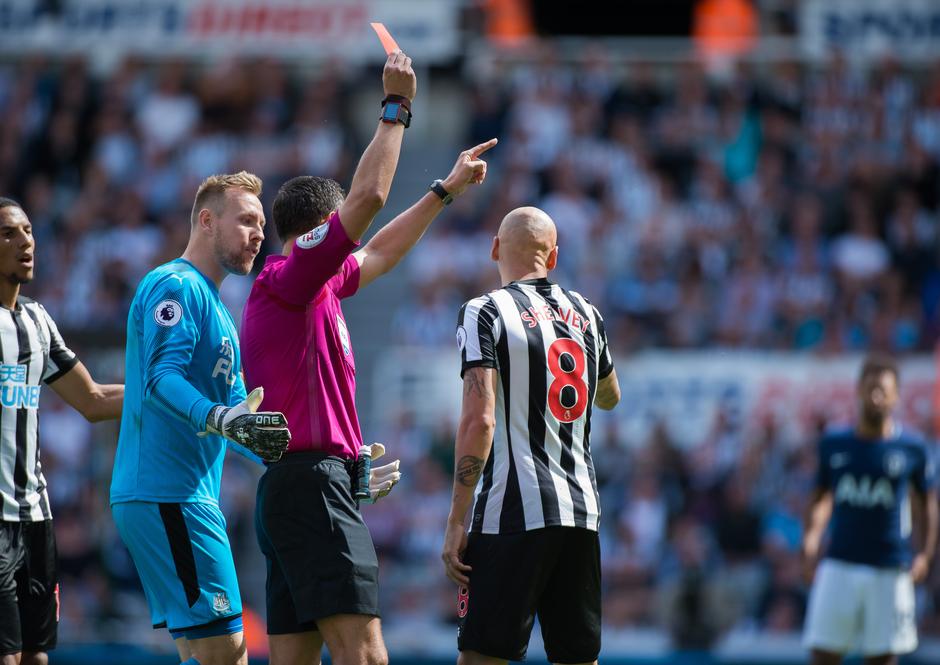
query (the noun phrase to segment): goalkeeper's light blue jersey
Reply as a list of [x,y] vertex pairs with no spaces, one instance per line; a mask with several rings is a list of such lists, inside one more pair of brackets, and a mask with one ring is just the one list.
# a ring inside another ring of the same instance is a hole
[[111,503],[138,501],[183,503],[194,502],[218,503],[226,442],[220,435],[196,436],[204,428],[207,415],[215,403],[232,406],[245,399],[237,330],[232,318],[220,299],[215,285],[184,259],[176,259],[149,272],[140,283],[129,311],[127,327],[125,392],[120,434],[112,476]]

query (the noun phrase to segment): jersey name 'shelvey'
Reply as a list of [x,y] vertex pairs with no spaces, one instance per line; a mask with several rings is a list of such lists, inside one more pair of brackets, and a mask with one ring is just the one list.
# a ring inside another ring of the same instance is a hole
[[568,526],[598,530],[600,507],[590,447],[591,412],[598,381],[614,370],[600,313],[580,294],[564,289],[546,279],[519,280],[466,303],[460,310],[456,334],[462,362],[461,376],[472,367],[495,367],[499,377],[496,398],[496,425],[493,446],[477,486],[470,531],[486,533],[511,533],[551,526]]
[[835,432],[824,437],[819,445],[818,487],[831,491],[833,499],[833,511],[830,526],[830,542],[826,557],[878,567],[894,568],[909,565],[911,558],[911,521],[910,488],[923,492],[933,488],[935,473],[931,455],[924,441],[899,429],[894,437],[881,440],[862,440],[852,431]]
[[67,348],[53,320],[39,303],[21,295],[14,310],[0,309],[0,494],[2,498],[2,521],[41,521],[52,517],[38,449],[38,410],[41,382],[51,383],[72,369],[78,362],[73,352]]
[[221,436],[198,436],[213,405],[220,403],[231,406],[245,399],[236,326],[212,283],[187,261],[178,259],[150,271],[140,283],[129,311],[127,330],[125,392],[120,433],[112,477],[111,503],[131,501],[217,503],[226,444]]

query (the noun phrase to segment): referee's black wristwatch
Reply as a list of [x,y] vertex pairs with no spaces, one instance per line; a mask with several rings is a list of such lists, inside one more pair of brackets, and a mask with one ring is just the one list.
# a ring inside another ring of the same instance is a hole
[[382,101],[382,106],[383,110],[380,119],[382,122],[391,124],[400,123],[407,129],[410,125],[412,114],[410,108],[410,100],[403,96],[389,94]]
[[429,187],[429,190],[433,192],[440,197],[445,206],[450,205],[454,199],[453,195],[446,190],[443,186],[443,181],[440,179],[435,179]]

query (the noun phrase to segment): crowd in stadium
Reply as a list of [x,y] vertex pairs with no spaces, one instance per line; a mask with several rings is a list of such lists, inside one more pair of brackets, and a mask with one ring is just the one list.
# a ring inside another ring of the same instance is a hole
[[695,348],[713,346],[820,350],[826,352],[875,348],[899,352],[930,348],[938,330],[936,305],[938,288],[936,216],[940,143],[940,76],[914,78],[889,61],[862,76],[837,59],[818,73],[782,63],[761,79],[744,67],[722,85],[711,85],[697,65],[679,67],[671,94],[657,84],[657,71],[642,64],[631,68],[623,81],[609,74],[603,55],[597,52],[574,72],[553,65],[550,59],[477,83],[468,145],[490,135],[501,136],[502,175],[483,205],[467,204],[450,224],[435,226],[436,264],[422,255],[412,261],[414,281],[425,286],[413,327],[401,326],[402,341],[435,342],[450,338],[454,305],[489,282],[485,248],[502,213],[517,205],[534,202],[560,222],[559,281],[579,284],[605,314],[616,347],[623,352],[648,347]]
[[[632,65],[623,76],[596,50],[574,70],[545,56],[526,66],[499,68],[468,85],[467,146],[497,135],[492,177],[477,196],[456,200],[407,264],[415,301],[401,305],[394,328],[401,343],[451,345],[458,304],[494,285],[494,269],[487,259],[490,240],[503,213],[518,205],[536,204],[556,219],[560,234],[559,281],[574,284],[605,313],[613,350],[620,355],[646,347],[693,348],[716,346],[832,351],[882,349],[900,353],[931,348],[940,331],[937,213],[940,202],[940,73],[905,71],[889,60],[863,73],[836,59],[817,71],[782,62],[761,77],[743,66],[724,82],[711,80],[695,65],[673,67],[667,87],[653,66]],[[300,172],[332,176],[346,183],[357,150],[344,109],[348,82],[328,68],[303,85],[279,62],[220,63],[199,71],[178,62],[153,66],[129,61],[105,77],[95,77],[84,62],[29,60],[0,68],[0,192],[21,199],[37,234],[38,278],[29,288],[65,330],[121,330],[137,280],[152,266],[179,255],[189,231],[189,204],[202,176],[246,166],[266,180],[266,205],[281,181]],[[663,430],[627,448],[613,425],[601,420],[592,442],[603,502],[605,621],[613,627],[675,626],[677,640],[703,645],[730,628],[799,631],[807,599],[799,562],[800,517],[815,463],[812,446],[787,448],[772,421],[751,428],[722,413],[697,447],[679,450]],[[69,408],[51,402],[41,410],[41,443],[58,533],[63,593],[62,641],[87,638],[152,640],[132,564],[118,544],[106,505],[114,432],[96,431]],[[403,414],[384,441],[403,461],[406,477],[391,496],[365,512],[381,557],[386,624],[454,622],[454,588],[440,570],[440,544],[450,496],[455,424],[425,431]],[[251,522],[257,471],[235,459],[226,467],[224,505],[247,606],[263,607],[263,569]],[[923,592],[924,634],[940,635],[940,573],[937,569]],[[685,616],[696,593],[702,600],[696,621]]]

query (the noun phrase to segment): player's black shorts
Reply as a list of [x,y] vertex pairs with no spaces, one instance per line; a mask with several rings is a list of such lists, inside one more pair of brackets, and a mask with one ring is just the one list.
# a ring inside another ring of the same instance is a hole
[[0,521],[0,656],[21,652],[44,652],[55,648],[57,637],[58,611],[58,593],[55,537],[52,520],[35,522],[18,522]]
[[469,590],[461,587],[458,592],[458,648],[497,658],[518,661],[524,659],[536,613],[539,621],[548,660],[552,663],[582,663],[597,660],[601,643],[601,604],[599,540],[596,532],[581,528],[565,527],[549,527],[521,533],[501,535],[473,533],[469,535],[464,561],[472,567]]
[[349,472],[342,458],[310,452],[286,454],[280,461],[270,466],[259,482],[256,515],[256,528],[259,545],[267,560],[267,628],[269,634],[286,634],[316,630],[316,620],[338,614],[355,614],[379,616],[378,595],[378,562],[371,536],[353,499]]

